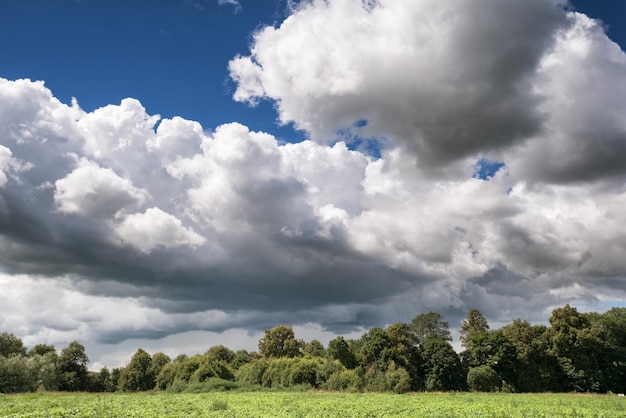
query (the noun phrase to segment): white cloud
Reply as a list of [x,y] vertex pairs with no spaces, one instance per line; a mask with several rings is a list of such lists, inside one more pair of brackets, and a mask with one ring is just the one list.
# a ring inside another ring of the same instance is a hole
[[132,209],[142,205],[149,197],[147,191],[133,186],[129,180],[120,177],[112,170],[108,168],[103,168],[93,161],[83,159],[78,162],[76,169],[62,179],[57,180],[55,184],[56,188],[54,198],[59,210],[64,213],[74,213],[87,216],[108,217],[123,209]]
[[115,230],[118,236],[124,244],[129,244],[141,251],[147,253],[159,246],[167,248],[172,248],[182,246],[186,246],[194,248],[205,243],[206,239],[189,228],[183,226],[181,220],[172,215],[165,212],[158,208],[155,207],[147,209],[144,213],[137,213],[124,216],[123,220],[116,226]]
[[12,155],[11,151],[7,147],[0,145],[0,187],[2,187],[6,184],[8,179],[7,174],[10,167],[11,160]]

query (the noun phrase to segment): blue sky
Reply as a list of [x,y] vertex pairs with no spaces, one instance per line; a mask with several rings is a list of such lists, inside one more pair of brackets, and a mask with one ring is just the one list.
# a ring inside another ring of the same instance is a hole
[[244,1],[238,6],[229,3],[219,4],[217,0],[175,0],[137,1],[63,0],[57,1],[5,1],[0,7],[0,52],[2,56],[2,75],[7,78],[28,78],[45,81],[59,99],[67,103],[75,96],[83,109],[90,110],[131,97],[139,99],[149,113],[169,117],[178,115],[201,122],[207,130],[225,122],[240,121],[255,129],[283,135],[287,141],[300,140],[302,135],[278,126],[275,113],[270,103],[265,102],[253,109],[232,100],[233,83],[229,80],[227,64],[235,55],[247,53],[253,31],[264,25],[271,25],[284,19],[287,8],[286,0]]
[[544,324],[553,308],[569,303],[590,311],[626,302],[626,211],[626,123],[623,116],[626,103],[625,4],[620,1],[574,0],[565,11],[556,0],[394,0],[362,1],[212,0],[7,0],[0,3],[0,331],[15,332],[28,345],[47,342],[61,348],[74,339],[84,343],[95,366],[125,364],[137,347],[171,354],[202,352],[215,343],[254,350],[263,329],[285,322],[295,327],[298,338],[326,341],[339,334],[357,338],[366,328],[410,320],[419,313],[437,310],[450,322],[454,336],[466,311],[479,307],[494,329],[518,317]]

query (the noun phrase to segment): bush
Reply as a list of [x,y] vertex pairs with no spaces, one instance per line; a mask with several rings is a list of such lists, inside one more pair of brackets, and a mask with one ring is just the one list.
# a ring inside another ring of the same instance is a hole
[[363,390],[364,384],[364,380],[356,370],[348,370],[344,369],[336,372],[331,375],[322,386],[324,389],[336,391],[341,391],[358,392]]
[[502,386],[502,381],[498,374],[489,366],[484,365],[482,366],[470,368],[467,375],[467,382],[468,386],[471,391],[490,392],[499,391]]

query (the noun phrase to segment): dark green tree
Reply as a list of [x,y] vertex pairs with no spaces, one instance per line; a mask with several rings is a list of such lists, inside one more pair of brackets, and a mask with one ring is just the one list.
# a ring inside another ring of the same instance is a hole
[[83,391],[87,390],[88,382],[88,370],[87,366],[89,362],[89,358],[85,353],[85,349],[83,345],[75,341],[73,341],[65,348],[61,352],[59,359],[59,368],[61,375],[60,390],[65,391]]
[[604,360],[607,356],[606,334],[602,326],[597,324],[594,326],[586,315],[579,313],[576,308],[567,305],[553,310],[552,315],[549,320],[551,327],[550,331],[552,352],[556,357],[567,379],[563,382],[564,390],[585,391],[606,391],[602,374]]
[[555,356],[551,353],[548,337],[548,327],[541,325],[532,325],[528,322],[517,318],[510,324],[502,328],[503,333],[514,348],[517,356],[517,366],[515,370],[516,377],[510,381],[520,392],[535,392],[558,391],[562,390],[561,383],[561,374],[560,367]]
[[436,336],[432,336],[424,341],[422,345],[422,354],[425,364],[425,389],[429,391],[457,391],[464,390],[466,386],[466,370],[462,365],[458,355],[449,342]]
[[339,336],[329,342],[327,352],[328,356],[337,360],[343,364],[347,369],[353,369],[356,365],[356,359],[355,355],[350,348],[349,343],[341,336]]
[[486,365],[475,367],[471,367],[468,372],[467,379],[468,388],[472,391],[487,392],[499,391],[502,386],[502,382],[498,374],[490,367]]

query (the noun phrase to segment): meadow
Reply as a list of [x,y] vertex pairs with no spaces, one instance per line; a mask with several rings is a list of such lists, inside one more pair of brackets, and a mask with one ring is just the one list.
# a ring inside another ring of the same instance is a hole
[[230,392],[195,394],[176,394],[157,392],[134,394],[117,393],[111,394],[88,394],[44,393],[13,395],[0,395],[0,416],[5,417],[157,417],[331,417],[447,417],[468,417],[476,418],[521,417],[546,418],[550,417],[609,418],[626,417],[626,399],[612,395],[546,394],[426,393],[404,395],[363,393],[287,392],[262,391],[258,392]]

